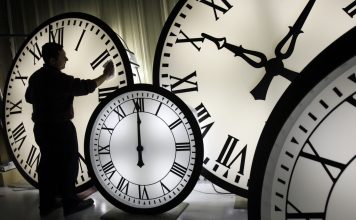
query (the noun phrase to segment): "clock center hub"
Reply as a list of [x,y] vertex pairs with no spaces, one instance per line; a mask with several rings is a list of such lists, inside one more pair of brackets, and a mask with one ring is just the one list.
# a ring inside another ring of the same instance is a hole
[[[142,185],[148,185],[160,181],[168,173],[172,166],[175,156],[175,141],[171,131],[164,121],[152,114],[143,112],[138,112],[141,123],[137,124],[137,113],[133,113],[124,118],[114,129],[110,142],[110,148],[111,156],[116,160],[112,160],[118,172],[129,181]],[[138,166],[138,161],[142,161],[144,165]],[[138,126],[140,126],[140,134],[138,134]],[[140,139],[140,145],[138,139]]]

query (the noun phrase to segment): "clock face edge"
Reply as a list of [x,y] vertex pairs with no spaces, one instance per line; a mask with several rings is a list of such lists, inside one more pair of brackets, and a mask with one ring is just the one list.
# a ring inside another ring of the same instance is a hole
[[[114,44],[117,48],[121,58],[122,58],[122,64],[124,67],[126,74],[126,82],[128,86],[134,84],[132,71],[128,55],[121,41],[116,34],[105,22],[98,18],[92,15],[81,12],[68,12],[56,15],[44,21],[33,30],[23,42],[20,47],[12,61],[8,74],[6,78],[4,92],[4,114],[2,118],[4,127],[5,139],[5,146],[8,152],[9,156],[14,163],[22,177],[33,186],[38,189],[38,182],[28,175],[28,173],[24,170],[14,154],[10,141],[9,135],[7,131],[6,116],[6,103],[8,100],[8,95],[9,85],[11,77],[12,72],[17,64],[20,56],[27,46],[33,39],[41,30],[54,22],[58,21],[62,19],[82,19],[90,22],[101,28],[105,33],[109,35]],[[76,190],[78,193],[86,190],[93,186],[92,180],[89,180],[82,185],[76,186]],[[81,140],[78,139],[79,144]]]
[[[184,6],[184,11],[182,8],[182,13],[178,13],[180,12],[178,7],[173,10],[173,11],[168,18],[163,30],[160,36],[158,44],[156,51],[154,62],[154,66],[153,81],[155,85],[160,84],[160,77],[157,73],[162,74],[161,83],[163,84],[160,86],[170,88],[170,86],[173,92],[173,86],[175,87],[176,91],[179,90],[178,84],[179,85],[183,85],[183,83],[182,82],[186,83],[185,85],[187,89],[194,89],[193,83],[200,82],[198,78],[202,76],[204,74],[199,73],[197,69],[182,68],[185,66],[191,66],[189,62],[175,62],[171,63],[171,60],[174,60],[172,57],[176,58],[176,60],[185,60],[183,59],[182,59],[185,55],[190,58],[192,59],[189,60],[195,60],[195,58],[189,56],[189,52],[194,52],[194,50],[184,50],[180,51],[180,49],[177,53],[182,57],[177,58],[174,53],[175,48],[174,50],[176,44],[178,43],[178,39],[179,39],[181,44],[184,40],[185,40],[189,41],[188,45],[192,47],[194,43],[195,49],[203,49],[199,52],[202,52],[204,49],[202,45],[203,45],[203,41],[206,42],[201,37],[199,31],[201,29],[195,28],[200,26],[198,22],[198,26],[194,27],[190,25],[186,25],[187,23],[192,21],[193,20],[188,20],[189,14],[193,14],[189,12],[189,11],[193,12],[192,7],[193,9],[197,6],[192,2],[206,3],[208,1],[191,1],[187,0],[189,1],[182,1],[178,2],[178,3],[181,8]],[[219,152],[215,152],[215,150],[211,150],[219,147],[218,144],[212,145],[206,144],[207,146],[205,148],[207,153],[206,154],[206,162],[203,167],[203,170],[202,175],[206,177],[208,179],[225,189],[231,192],[247,197],[248,191],[249,179],[248,181],[249,171],[245,171],[246,175],[239,175],[240,174],[241,170],[239,173],[236,169],[231,169],[224,173],[220,171],[223,170],[222,166],[220,164],[225,165],[223,164],[218,161],[220,159],[214,160],[211,159],[213,158],[217,158]],[[257,143],[258,139],[254,139],[255,142],[248,143],[246,144],[250,146],[246,149],[253,149],[253,152],[245,154],[250,157],[249,158],[245,160],[249,162],[244,163],[245,170],[249,170],[247,169],[252,167],[250,167],[253,155],[254,150],[253,148]],[[232,3],[233,1],[227,1],[226,0],[225,5],[220,2],[215,5],[218,5],[224,7],[226,14],[228,14],[230,7],[228,10],[228,2],[230,2],[233,9],[235,5]],[[196,103],[192,102],[196,107],[199,103],[204,104],[202,103],[207,104],[206,103],[209,98],[210,97],[214,96],[214,92],[211,92],[209,97],[204,97],[204,94],[201,98],[200,102]],[[305,7],[302,12],[305,12],[307,7],[306,8],[307,3],[308,5],[313,4],[312,1],[305,1],[301,7],[300,5],[301,8],[299,12],[295,11],[297,15],[300,15],[300,14],[302,10],[301,10],[305,5]],[[254,131],[258,131],[256,133],[260,134],[260,129],[262,130],[264,122],[268,119],[266,117],[264,121],[260,121],[263,125],[257,129],[253,130],[251,130],[250,134],[256,132]],[[306,61],[305,63],[301,62],[299,63],[298,61],[296,62],[297,66],[301,63],[303,64],[303,65],[297,68],[292,68],[290,69],[295,71],[299,69],[300,70],[306,65]],[[216,34],[215,38],[225,36],[225,34],[223,33],[214,33]],[[319,52],[329,44],[326,44],[314,51]],[[209,132],[212,133],[216,134],[214,138],[219,139],[219,134],[220,133],[214,133],[214,130]],[[299,41],[304,41],[301,39],[307,35],[301,34],[300,37],[301,40],[298,39],[298,41],[297,45],[299,44]],[[239,143],[244,143],[244,138],[234,138],[240,141]],[[305,53],[305,55],[303,51],[302,60],[306,58],[309,53]],[[242,12],[241,7],[242,9],[243,3],[244,2],[240,2],[240,7],[235,7],[240,9],[240,12]],[[351,18],[352,13],[350,9],[348,12],[346,10],[344,7],[344,11],[348,13]],[[220,13],[219,21],[223,20],[223,13]],[[227,140],[226,139],[227,134],[225,137],[226,143],[231,140],[230,137],[231,132]],[[319,53],[316,53],[308,59],[309,61],[317,55]],[[286,61],[285,65],[287,66],[294,62],[289,61],[291,62]],[[198,13],[194,13],[194,18],[198,17],[202,18],[197,15],[200,12],[199,10]],[[218,112],[217,107],[218,106],[213,106],[215,113]],[[199,91],[203,91],[201,88],[203,88],[204,84],[200,87],[201,85],[199,83]],[[290,23],[286,25],[285,24],[284,28],[288,29],[287,27],[291,25],[293,23]],[[297,16],[289,22],[296,22],[297,18]],[[277,19],[280,20],[287,20],[292,17],[288,15],[287,19]],[[240,129],[238,133],[234,133],[240,135],[239,132],[243,132],[245,131]],[[228,40],[228,37],[233,38],[231,35],[227,36],[225,40]],[[247,28],[253,28],[253,23],[251,23],[251,25]],[[237,121],[241,120],[242,121],[245,119],[240,117]],[[252,48],[252,45],[257,45],[257,43],[255,44],[251,44],[248,46]],[[189,70],[190,72],[195,71],[191,74],[187,75]],[[173,78],[174,80],[169,81],[169,77]],[[224,142],[220,141],[220,145],[221,147]],[[219,91],[225,90],[223,86]],[[209,113],[211,113],[210,111],[210,107],[208,104],[207,106],[209,109]],[[286,33],[280,33],[278,34],[284,34],[281,36],[285,36]],[[189,96],[185,96],[187,99],[185,100],[191,101],[187,97]],[[213,117],[211,117],[211,121],[216,119]],[[204,130],[208,130],[206,124]],[[210,123],[210,121],[206,120],[205,123]],[[349,21],[344,23],[348,25],[349,25]],[[208,140],[212,142],[213,137]],[[172,31],[170,33],[169,30],[170,26]],[[330,6],[328,2],[325,6]],[[254,34],[251,34],[251,39],[252,39]],[[334,39],[333,37],[331,42],[336,38],[336,34]],[[205,66],[205,64],[204,64],[203,64],[198,67]],[[214,91],[210,86],[210,91]],[[239,151],[243,147],[238,147]],[[262,24],[261,21],[256,25]],[[163,69],[160,73],[159,68]],[[263,109],[261,108],[255,108],[254,110],[259,109]],[[200,24],[203,26],[206,24],[202,23]],[[214,152],[214,154],[209,154],[210,152]],[[230,178],[236,176],[236,179]],[[216,3],[213,3],[209,5],[211,6]],[[306,24],[311,21],[307,20]],[[216,94],[220,94],[221,96],[221,93],[216,92]],[[235,168],[237,167],[238,163],[236,163]],[[284,11],[282,7],[282,15]],[[186,75],[182,75],[183,71]],[[218,126],[216,122],[214,126]],[[185,3],[188,2],[186,5],[181,3]],[[346,5],[346,3],[345,2],[342,6]],[[194,29],[194,32],[189,30]],[[165,35],[168,38],[164,39]],[[215,13],[218,11],[214,9]],[[258,42],[264,42],[264,40],[260,41]],[[234,45],[238,47],[239,44]],[[209,81],[213,83],[214,80]],[[235,149],[235,151],[235,156],[237,153]],[[314,10],[320,10],[321,8],[317,9]],[[219,159],[221,155],[222,154],[219,154]],[[315,9],[318,6],[314,6]],[[195,29],[199,29],[196,32]],[[228,32],[230,31],[226,30],[224,31]],[[339,32],[337,36],[340,36]],[[243,37],[247,35],[242,35],[242,37]],[[273,42],[276,44],[279,42]],[[274,51],[270,51],[271,54]],[[210,68],[215,68],[211,66],[210,66]],[[241,106],[247,106],[242,104]],[[248,123],[250,125],[254,123]],[[242,137],[244,137],[245,134],[242,135]],[[163,49],[166,48],[165,52]],[[272,108],[267,111],[274,109]],[[273,35],[271,31],[271,36]],[[176,69],[173,68],[174,65]],[[187,87],[188,83],[190,83],[189,86],[188,85]],[[240,165],[240,171],[241,169],[242,165],[241,167]],[[316,4],[315,5],[319,4],[319,2]],[[348,6],[351,7],[351,4]],[[219,39],[223,39],[221,38],[216,38]],[[247,49],[247,43],[245,46],[246,46]],[[201,124],[204,125],[204,122]],[[242,150],[239,152],[238,153],[242,152]],[[339,10],[339,12],[341,11],[343,10]],[[275,28],[279,28],[278,26]],[[303,31],[305,31],[304,29],[303,27]],[[256,33],[258,32],[254,32],[252,33]],[[338,32],[334,32],[332,33],[336,33]],[[263,46],[265,45],[261,45],[259,46]],[[182,52],[186,52],[185,54]],[[217,78],[213,79],[217,80]],[[231,131],[232,127],[230,127]],[[238,172],[238,176],[236,173]],[[230,57],[226,57],[229,58],[230,60]],[[207,71],[210,73],[212,72]],[[192,93],[189,94],[193,94],[193,91]],[[187,95],[188,93],[184,94]],[[278,99],[274,100],[277,101]],[[243,124],[246,125],[247,127],[247,124]],[[210,129],[213,130],[214,128]],[[276,3],[276,1],[273,2]],[[206,37],[205,40],[207,40]],[[236,41],[239,42],[239,40]],[[165,45],[162,44],[165,43]],[[195,45],[196,42],[197,45]],[[293,57],[290,58],[293,59]],[[198,87],[195,88],[198,89]],[[272,92],[275,93],[275,91]],[[249,150],[246,151],[249,152]],[[305,2],[310,2],[308,3]],[[184,31],[185,33],[182,32]],[[169,38],[168,36],[169,33]],[[166,41],[163,40],[168,40]],[[267,40],[266,43],[268,42]],[[298,48],[297,46],[295,47]],[[299,49],[301,48],[300,46]],[[164,52],[165,54],[162,53]],[[209,54],[212,55],[214,54]],[[186,65],[183,64],[188,64]],[[193,97],[192,100],[194,99]],[[202,116],[201,119],[203,118]],[[253,120],[252,118],[251,121]],[[247,130],[249,129],[244,129]],[[211,134],[209,135],[212,136]],[[219,170],[220,172],[218,173]],[[242,177],[241,179],[239,178]]]
[[97,117],[108,103],[117,96],[130,92],[139,91],[146,91],[156,93],[167,98],[177,105],[180,109],[184,111],[187,118],[193,131],[196,152],[195,153],[195,163],[189,182],[176,197],[163,205],[151,208],[138,208],[124,204],[115,199],[102,185],[102,183],[97,178],[94,170],[92,161],[89,159],[87,163],[89,163],[88,170],[94,184],[100,192],[110,203],[123,210],[130,213],[151,214],[155,214],[164,212],[174,208],[178,203],[176,202],[181,202],[190,194],[199,178],[201,172],[203,160],[203,154],[204,150],[203,146],[203,142],[198,124],[193,114],[185,103],[172,93],[162,88],[147,84],[134,84],[134,85],[121,88],[111,94],[98,105],[89,121],[85,134],[85,143],[84,151],[86,158],[90,158],[91,154],[90,149],[91,135],[93,126],[97,119]]
[[[175,6],[172,11],[168,17],[160,34],[159,40],[158,40],[155,52],[153,68],[154,71],[153,76],[153,85],[160,87],[160,78],[159,71],[161,63],[161,57],[164,45],[163,43],[165,42],[172,24],[178,15],[183,6],[187,3],[187,0],[180,0]],[[203,166],[202,169],[201,175],[218,186],[223,188],[228,191],[236,193],[241,196],[247,198],[248,196],[248,190],[238,187],[223,180],[216,176]]]
[[271,210],[271,207],[264,207],[267,203],[270,204],[270,200],[265,201],[262,195],[272,195],[271,188],[271,180],[264,180],[268,166],[271,170],[273,165],[269,161],[274,161],[279,159],[270,157],[278,155],[278,150],[281,150],[282,146],[276,146],[277,140],[282,137],[280,133],[286,124],[286,120],[295,112],[305,96],[322,82],[331,73],[350,60],[355,60],[356,51],[350,47],[356,36],[356,28],[354,27],[330,45],[324,50],[303,69],[300,77],[295,80],[282,96],[268,119],[271,123],[267,123],[261,135],[259,142],[257,146],[252,165],[250,178],[248,208],[249,218],[254,219],[265,219],[261,212],[262,208]]

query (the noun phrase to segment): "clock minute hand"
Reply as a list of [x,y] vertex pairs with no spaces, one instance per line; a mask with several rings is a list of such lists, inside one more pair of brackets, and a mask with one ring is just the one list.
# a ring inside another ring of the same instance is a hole
[[[299,16],[295,23],[291,28],[289,25],[289,31],[285,37],[279,42],[275,50],[276,57],[280,59],[285,59],[289,57],[293,52],[296,42],[297,38],[300,33],[303,33],[302,28],[314,4],[316,0],[309,0],[308,4],[305,7],[302,12]],[[288,41],[290,42],[288,48],[284,54],[282,50],[285,45]]]
[[137,131],[138,145],[136,149],[137,149],[138,155],[138,162],[137,164],[140,168],[145,165],[144,164],[142,159],[142,155],[143,147],[141,144],[141,132],[140,128],[141,122],[139,115],[139,107],[137,103],[135,103],[137,111]]
[[[223,48],[227,49],[235,54],[235,56],[239,56],[252,66],[256,68],[260,68],[265,66],[267,61],[267,57],[262,53],[257,51],[249,50],[246,49],[241,46],[232,45],[232,44],[226,42],[226,38],[216,38],[205,33],[202,33],[201,36],[211,41],[216,44],[219,50]],[[256,59],[252,59],[253,56]]]

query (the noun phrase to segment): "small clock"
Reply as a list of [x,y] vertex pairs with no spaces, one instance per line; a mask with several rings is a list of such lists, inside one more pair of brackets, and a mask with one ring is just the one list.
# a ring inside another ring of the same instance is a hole
[[103,196],[120,209],[133,213],[157,214],[168,210],[174,207],[184,200],[193,189],[199,177],[202,166],[203,152],[203,142],[198,123],[189,108],[174,94],[162,88],[146,84],[138,84],[120,89],[105,99],[95,110],[90,120],[86,131],[85,146],[85,155],[88,159],[89,169],[97,187]]
[[109,60],[114,61],[115,75],[111,80],[105,82],[94,92],[87,96],[79,97],[74,100],[74,105],[75,115],[73,122],[77,128],[77,132],[80,156],[79,165],[79,171],[77,181],[77,187],[78,191],[84,190],[91,186],[90,180],[84,160],[83,144],[86,125],[94,109],[97,105],[106,95],[120,87],[133,84],[133,78],[129,58],[123,45],[116,33],[106,24],[96,17],[82,13],[66,13],[51,18],[43,23],[30,34],[18,52],[14,60],[7,78],[5,86],[5,112],[4,123],[9,149],[9,153],[17,166],[18,169],[28,182],[37,187],[37,168],[39,163],[40,151],[35,141],[33,133],[33,122],[31,121],[32,105],[26,102],[24,98],[26,89],[28,85],[28,80],[33,73],[43,65],[41,49],[44,44],[50,41],[62,44],[68,58],[64,72],[77,78],[88,79],[93,79],[102,74],[104,63]]
[[195,110],[204,140],[205,155],[202,175],[214,183],[231,192],[247,198],[250,172],[253,157],[260,134],[270,113],[285,90],[305,66],[324,49],[343,34],[355,26],[356,0],[262,0],[180,0],[168,18],[163,29],[156,49],[153,80],[154,84],[166,88],[180,97],[190,108]]
[[300,77],[290,86],[277,104],[267,122],[258,144],[251,171],[250,192],[248,203],[249,219],[274,220],[305,219],[355,219],[355,211],[356,157],[356,50],[355,44],[356,36],[356,28],[353,28],[324,51],[303,70]]

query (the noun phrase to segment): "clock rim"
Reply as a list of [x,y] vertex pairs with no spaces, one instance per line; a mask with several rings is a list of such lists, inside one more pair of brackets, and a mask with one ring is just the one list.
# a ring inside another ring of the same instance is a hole
[[[180,0],[175,6],[170,14],[167,19],[163,27],[156,47],[153,66],[153,85],[160,87],[160,70],[159,72],[161,61],[161,57],[165,41],[171,27],[175,19],[180,11],[189,0]],[[234,185],[218,177],[208,170],[203,166],[201,174],[203,176],[211,182],[228,191],[239,195],[239,196],[247,198],[248,196],[248,190]]]
[[139,208],[130,206],[120,202],[111,196],[101,184],[95,175],[91,160],[86,161],[89,164],[88,169],[89,173],[95,185],[100,193],[112,204],[118,208],[130,213],[137,214],[160,214],[173,208],[183,201],[188,196],[195,186],[199,178],[202,168],[204,151],[203,140],[197,120],[189,108],[180,98],[169,91],[163,88],[148,84],[135,84],[133,85],[124,87],[118,89],[105,98],[96,108],[90,119],[86,129],[84,146],[85,158],[90,158],[90,137],[93,125],[101,110],[113,99],[118,96],[128,92],[143,91],[153,92],[165,97],[178,106],[181,111],[182,111],[189,122],[194,136],[196,150],[195,163],[191,176],[186,185],[180,193],[171,200],[163,205],[151,208]]
[[253,159],[249,183],[249,192],[248,207],[249,219],[262,219],[261,213],[263,180],[270,155],[276,141],[282,128],[295,109],[303,99],[313,88],[333,71],[356,55],[356,49],[350,46],[356,38],[356,28],[355,26],[332,43],[318,55],[301,71],[300,76],[295,79],[283,94],[272,111],[260,136]]
[[[122,59],[122,64],[126,72],[127,84],[128,86],[134,84],[132,70],[130,64],[129,58],[123,45],[120,39],[111,27],[102,20],[97,17],[96,16],[81,12],[65,12],[52,17],[44,21],[35,28],[26,38],[20,47],[12,61],[6,80],[4,90],[4,104],[3,108],[4,114],[1,119],[3,121],[5,137],[5,143],[8,154],[10,158],[14,163],[21,176],[34,187],[38,189],[38,182],[34,181],[22,168],[12,150],[8,135],[6,131],[7,127],[5,122],[6,118],[5,114],[8,88],[12,72],[16,64],[16,62],[22,53],[25,49],[27,44],[31,41],[34,36],[38,34],[40,30],[47,26],[51,23],[63,19],[71,19],[69,18],[78,19],[82,19],[90,22],[96,25],[102,29],[109,37],[117,48]],[[92,181],[90,180],[85,183],[76,187],[77,193],[82,192],[92,187],[93,185]]]

